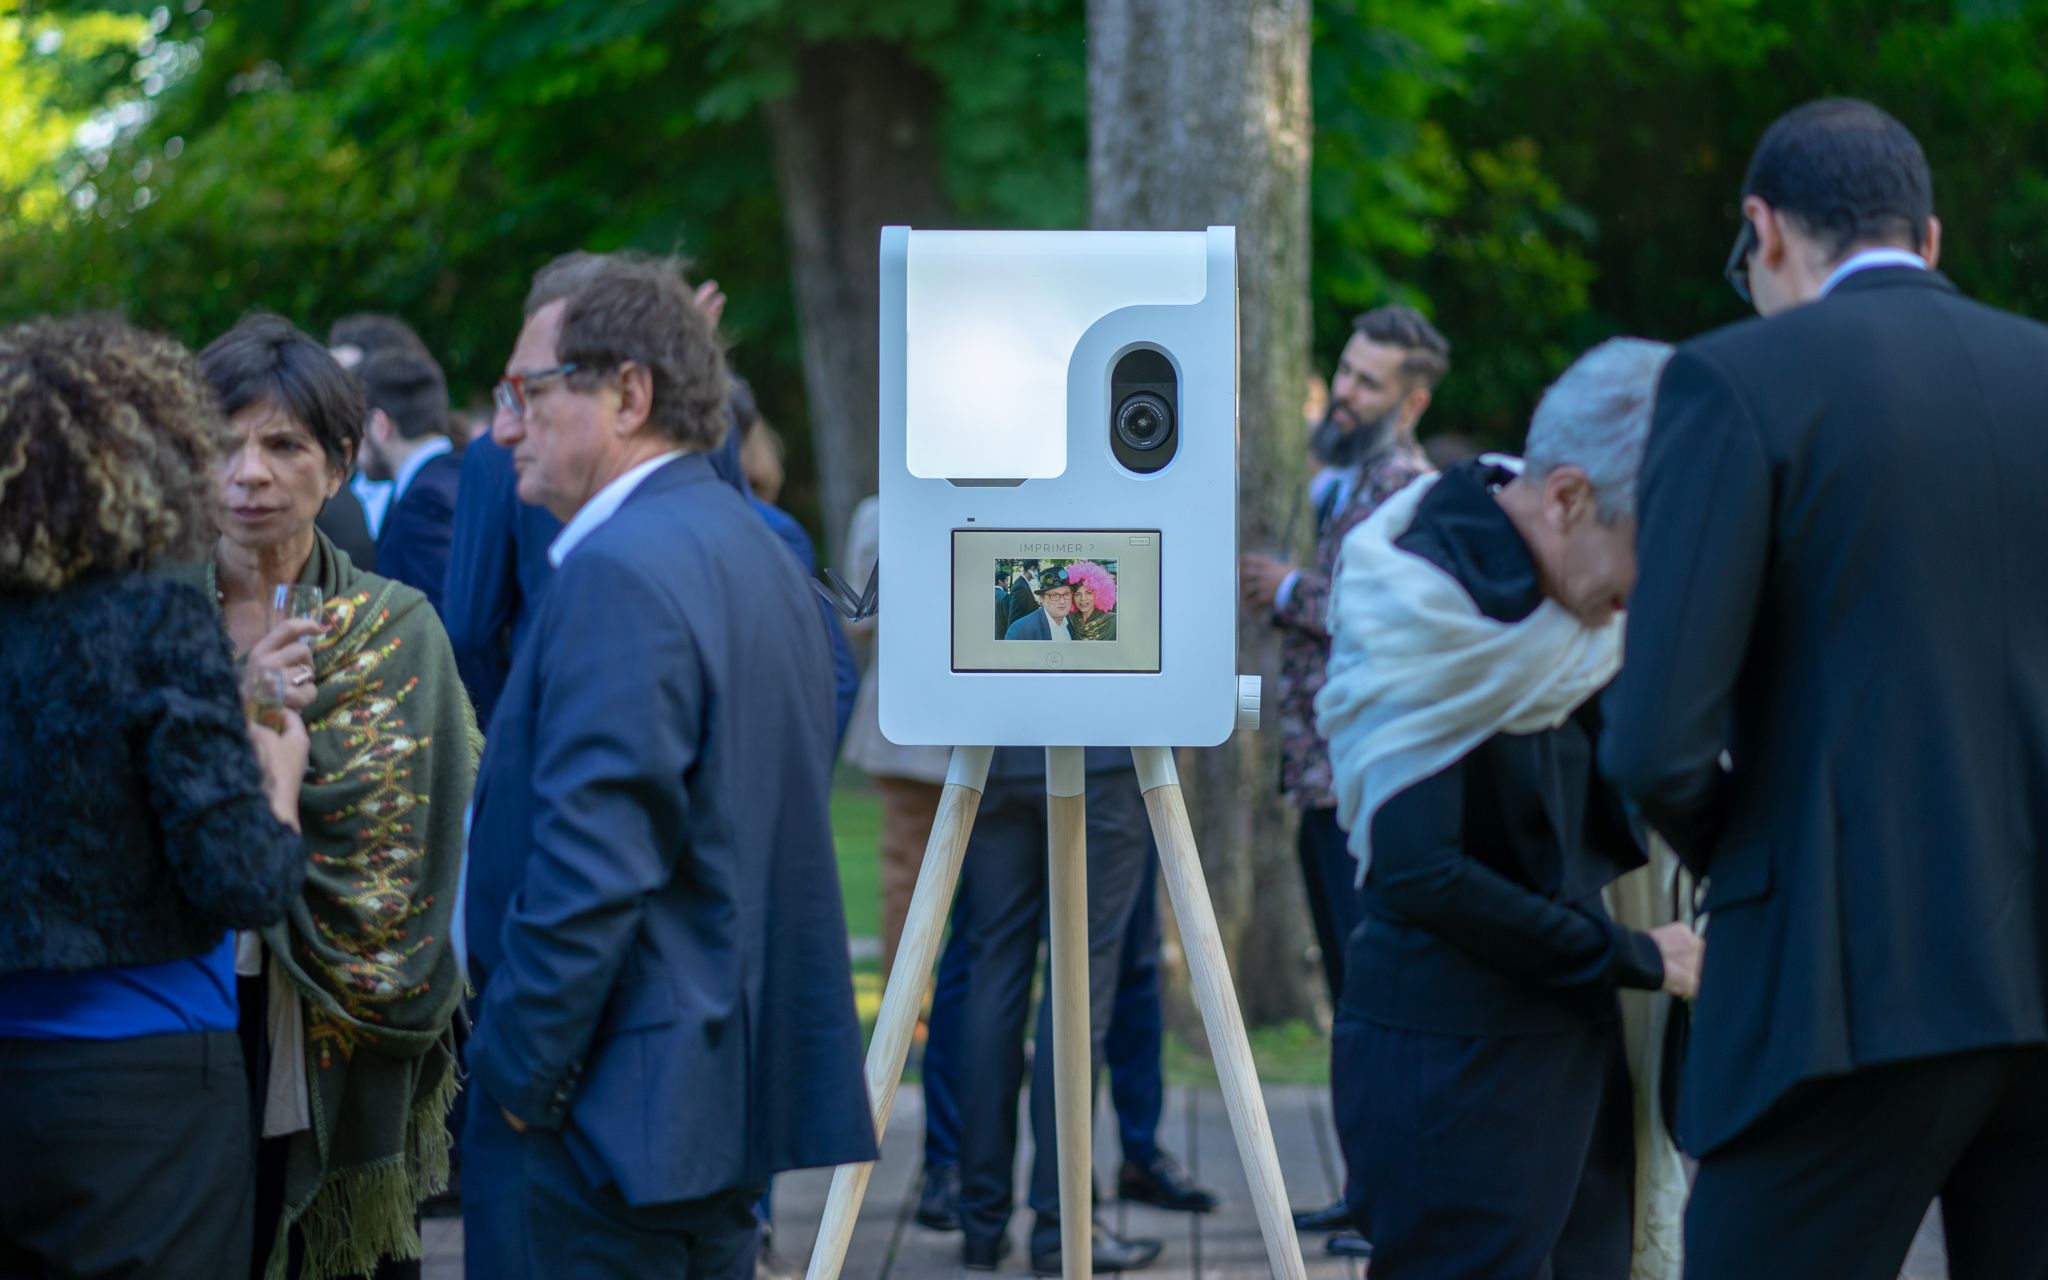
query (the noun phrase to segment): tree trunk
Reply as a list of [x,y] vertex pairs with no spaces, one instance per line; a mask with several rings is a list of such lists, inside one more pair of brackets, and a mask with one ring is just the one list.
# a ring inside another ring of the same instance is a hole
[[[1091,222],[1096,228],[1197,230],[1212,224],[1237,227],[1240,319],[1240,540],[1247,548],[1277,549],[1286,515],[1305,476],[1306,442],[1302,411],[1310,329],[1308,188],[1310,156],[1308,0],[1088,0]],[[1311,932],[1294,849],[1295,816],[1278,796],[1278,743],[1271,725],[1212,750],[1182,753],[1191,815],[1247,1020],[1256,1026],[1308,1015],[1315,1011]],[[1240,617],[1240,671],[1263,674],[1270,695],[1278,673],[1278,639],[1264,617]]]
[[813,46],[802,55],[796,91],[767,105],[766,114],[790,246],[803,364],[828,552],[824,562],[836,562],[854,505],[877,489],[878,245],[880,228],[890,224],[932,225],[943,217],[936,130],[941,95],[937,83],[890,44],[860,43]]

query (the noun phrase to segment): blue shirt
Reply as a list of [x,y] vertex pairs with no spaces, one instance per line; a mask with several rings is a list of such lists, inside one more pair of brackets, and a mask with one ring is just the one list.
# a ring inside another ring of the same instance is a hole
[[169,1034],[236,1030],[238,1010],[236,991],[234,935],[229,932],[218,947],[200,956],[150,965],[71,971],[33,971],[0,976],[0,1039],[110,1041]]

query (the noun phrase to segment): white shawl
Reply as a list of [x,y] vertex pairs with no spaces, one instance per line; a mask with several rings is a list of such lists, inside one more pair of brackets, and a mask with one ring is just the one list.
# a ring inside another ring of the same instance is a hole
[[[1621,664],[1623,619],[1591,629],[1549,598],[1520,623],[1506,624],[1483,615],[1464,587],[1440,567],[1393,544],[1410,527],[1421,499],[1440,477],[1432,474],[1417,478],[1344,538],[1334,579],[1329,621],[1333,644],[1326,685],[1315,699],[1318,731],[1328,743],[1341,824],[1350,832],[1349,846],[1359,863],[1356,883],[1362,884],[1371,862],[1371,819],[1390,797],[1454,764],[1496,733],[1531,733],[1556,727],[1609,682]],[[1500,459],[1517,471],[1519,461]]]

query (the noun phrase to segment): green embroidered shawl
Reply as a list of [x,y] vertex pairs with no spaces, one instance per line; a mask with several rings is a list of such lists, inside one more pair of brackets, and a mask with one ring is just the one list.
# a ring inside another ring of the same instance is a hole
[[[292,1135],[286,1170],[285,1209],[265,1275],[282,1280],[292,1224],[305,1236],[304,1280],[370,1273],[381,1258],[417,1258],[423,1247],[414,1221],[418,1202],[446,1187],[450,1155],[444,1120],[457,1087],[452,1024],[463,989],[450,937],[469,802],[482,742],[444,630],[426,597],[409,587],[360,570],[322,534],[299,581],[321,587],[329,632],[314,645],[317,698],[304,715],[312,750],[299,804],[309,867],[305,890],[281,925],[264,930],[265,942],[303,999],[312,1129]],[[202,568],[212,597],[214,570],[211,558]]]

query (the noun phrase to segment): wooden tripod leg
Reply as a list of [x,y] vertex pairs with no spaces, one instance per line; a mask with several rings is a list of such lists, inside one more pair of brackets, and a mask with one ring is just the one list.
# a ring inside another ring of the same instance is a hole
[[1208,1034],[1231,1125],[1247,1177],[1275,1280],[1306,1280],[1305,1264],[1292,1220],[1274,1140],[1213,909],[1171,754],[1165,748],[1138,748],[1133,751],[1170,898],[1177,918],[1197,1002]]
[[1055,1097],[1062,1251],[1065,1280],[1090,1280],[1092,1273],[1092,1094],[1084,752],[1077,748],[1047,748],[1051,985]]
[[[908,911],[898,952],[886,988],[866,1060],[867,1084],[878,1143],[886,1128],[918,1016],[933,969],[990,765],[990,747],[956,747]],[[807,1275],[808,1280],[835,1280],[839,1276],[874,1164],[841,1165],[835,1172]]]

